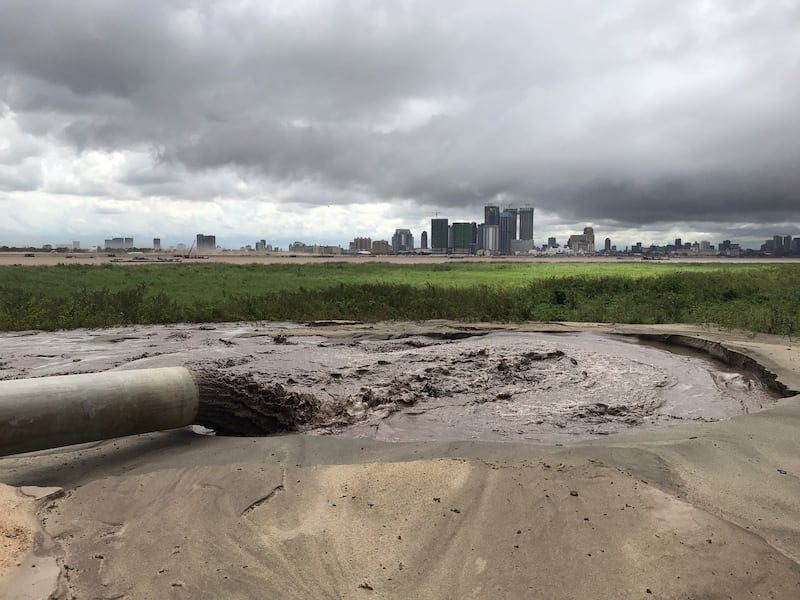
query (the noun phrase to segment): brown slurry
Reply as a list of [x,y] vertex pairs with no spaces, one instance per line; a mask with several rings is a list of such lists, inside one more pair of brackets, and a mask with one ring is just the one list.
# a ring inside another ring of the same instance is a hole
[[265,385],[244,374],[236,375],[223,373],[217,370],[195,370],[194,375],[199,388],[200,405],[196,422],[223,435],[251,436],[293,431],[312,422],[318,410],[318,402],[312,394],[286,390],[281,384]]
[[[577,440],[623,432],[638,427],[649,429],[668,427],[682,421],[713,421],[758,411],[773,404],[786,390],[776,383],[764,391],[762,381],[770,385],[769,373],[750,368],[729,353],[718,356],[725,362],[745,369],[743,374],[686,352],[678,354],[616,337],[573,332],[556,334],[514,330],[498,331],[499,326],[435,323],[349,324],[325,325],[223,323],[212,325],[143,326],[44,333],[0,334],[5,354],[0,364],[0,380],[121,369],[185,366],[197,373],[203,401],[199,423],[226,435],[255,435],[300,431],[401,441],[457,439],[543,442]],[[673,336],[664,341],[677,344],[676,332],[653,329],[642,334]],[[711,346],[699,348],[714,354]]]
[[623,432],[633,427],[665,427],[684,420],[711,421],[757,410],[775,401],[757,381],[737,373],[718,371],[720,365],[612,339],[583,336],[546,337],[528,334],[496,334],[442,342],[426,335],[390,340],[362,340],[355,344],[326,344],[314,341],[273,344],[263,360],[252,353],[236,358],[193,361],[187,365],[196,372],[201,391],[201,410],[197,423],[224,435],[260,435],[300,430],[399,441],[430,439],[511,439],[541,441],[553,436],[575,438]]

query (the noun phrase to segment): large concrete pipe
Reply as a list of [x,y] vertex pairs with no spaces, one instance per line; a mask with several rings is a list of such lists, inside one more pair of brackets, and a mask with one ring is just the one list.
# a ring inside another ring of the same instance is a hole
[[203,425],[221,434],[251,436],[293,431],[316,424],[318,405],[313,395],[284,389],[281,384],[260,382],[248,374],[228,374],[215,369],[190,370],[183,367],[172,367],[0,381],[0,456],[181,427],[192,424]]
[[4,381],[0,382],[0,456],[185,426],[194,423],[199,409],[199,388],[191,372],[183,367],[108,372]]

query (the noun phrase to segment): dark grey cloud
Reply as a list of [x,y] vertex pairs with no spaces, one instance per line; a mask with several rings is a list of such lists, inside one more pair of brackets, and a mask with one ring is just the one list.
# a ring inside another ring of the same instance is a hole
[[800,202],[800,37],[800,4],[789,2],[620,0],[600,3],[585,0],[562,6],[549,3],[465,1],[382,3],[366,2],[205,2],[201,0],[152,0],[132,2],[10,0],[0,7],[0,104],[29,135],[86,150],[152,152],[154,172],[130,171],[120,181],[146,194],[158,187],[178,196],[187,171],[202,174],[230,171],[272,187],[310,181],[323,191],[320,202],[348,198],[348,190],[383,201],[413,200],[421,205],[464,212],[492,200],[537,206],[571,221],[606,222],[632,227],[674,222],[798,223]]

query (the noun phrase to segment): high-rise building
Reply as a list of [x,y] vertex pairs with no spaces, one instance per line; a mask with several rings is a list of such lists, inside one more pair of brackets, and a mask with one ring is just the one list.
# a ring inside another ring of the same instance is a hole
[[428,250],[428,232],[424,230],[421,234],[420,248],[424,250]]
[[510,215],[510,226],[509,226],[511,238],[512,241],[517,239],[517,230],[518,210],[515,208],[511,208],[510,207],[502,210]]
[[587,251],[585,235],[581,234],[573,234],[569,236],[566,245],[566,247],[577,253],[586,253]]
[[483,229],[483,247],[484,251],[490,254],[497,253],[499,250],[499,245],[500,225],[488,225],[484,224]]
[[445,251],[448,247],[448,219],[444,218],[435,218],[431,220],[431,249],[434,251]]
[[557,248],[558,246],[557,242],[556,237],[548,237],[548,244],[547,242],[548,247],[553,248]]
[[157,252],[161,251],[161,239],[159,238],[153,238],[153,250]]
[[567,243],[568,247],[577,253],[582,253],[595,254],[595,241],[593,227],[585,227],[582,234],[575,234],[570,236]]
[[682,245],[682,239],[680,238],[676,238],[674,243],[676,251],[677,250],[681,250],[683,246]]
[[476,249],[484,249],[484,231],[485,227],[484,222],[476,225],[476,238],[475,242],[476,246]]
[[595,253],[595,242],[594,231],[592,227],[584,227],[583,234],[586,238],[586,244],[587,252],[591,253]]
[[105,240],[105,249],[109,250],[126,249],[124,250],[132,249],[134,246],[133,238],[125,237],[127,238],[119,237],[108,239]]
[[372,244],[372,254],[379,255],[386,255],[390,254],[391,250],[391,246],[387,240],[375,240]]
[[414,242],[412,232],[408,229],[396,229],[395,233],[392,238],[392,248],[395,253],[399,253],[414,252]]
[[523,207],[518,209],[519,217],[519,240],[533,240],[534,234],[534,207]]
[[607,237],[604,242],[604,249],[605,253],[609,254],[611,251],[611,239]]
[[477,248],[478,240],[478,225],[477,223],[473,221],[470,225],[471,225],[471,233],[472,237],[471,242],[474,245],[472,246]]
[[506,211],[502,211],[500,214],[499,237],[499,253],[502,255],[511,255],[511,244],[513,232],[516,227],[514,219],[517,214]]
[[451,227],[452,237],[452,244],[451,246],[456,253],[470,253],[472,246],[472,228],[470,223],[466,222],[454,222]]
[[367,237],[356,237],[349,245],[349,250],[359,252],[367,252],[371,251],[372,246],[372,242],[371,238]]
[[216,250],[216,240],[215,235],[197,234],[196,239],[196,248],[198,251],[203,250]]
[[485,217],[484,220],[484,225],[500,225],[500,211],[498,206],[493,205],[489,205],[484,208]]
[[783,251],[786,255],[787,254],[791,253],[792,240],[792,236],[791,235],[787,235],[783,237]]

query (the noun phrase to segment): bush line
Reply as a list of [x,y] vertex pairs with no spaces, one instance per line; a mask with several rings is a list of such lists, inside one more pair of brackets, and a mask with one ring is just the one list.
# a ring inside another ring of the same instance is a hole
[[793,266],[702,272],[672,272],[639,279],[622,275],[551,277],[511,286],[480,284],[456,287],[432,284],[416,285],[404,283],[338,283],[326,288],[279,289],[254,294],[230,289],[207,300],[202,293],[177,299],[162,288],[142,283],[117,289],[108,289],[37,293],[20,283],[0,284],[0,330],[50,330],[144,324],[195,322],[349,319],[363,321],[448,319],[462,321],[522,322],[527,321],[584,321],[641,324],[670,323],[712,324],[724,328],[793,336],[800,332],[800,268]]

